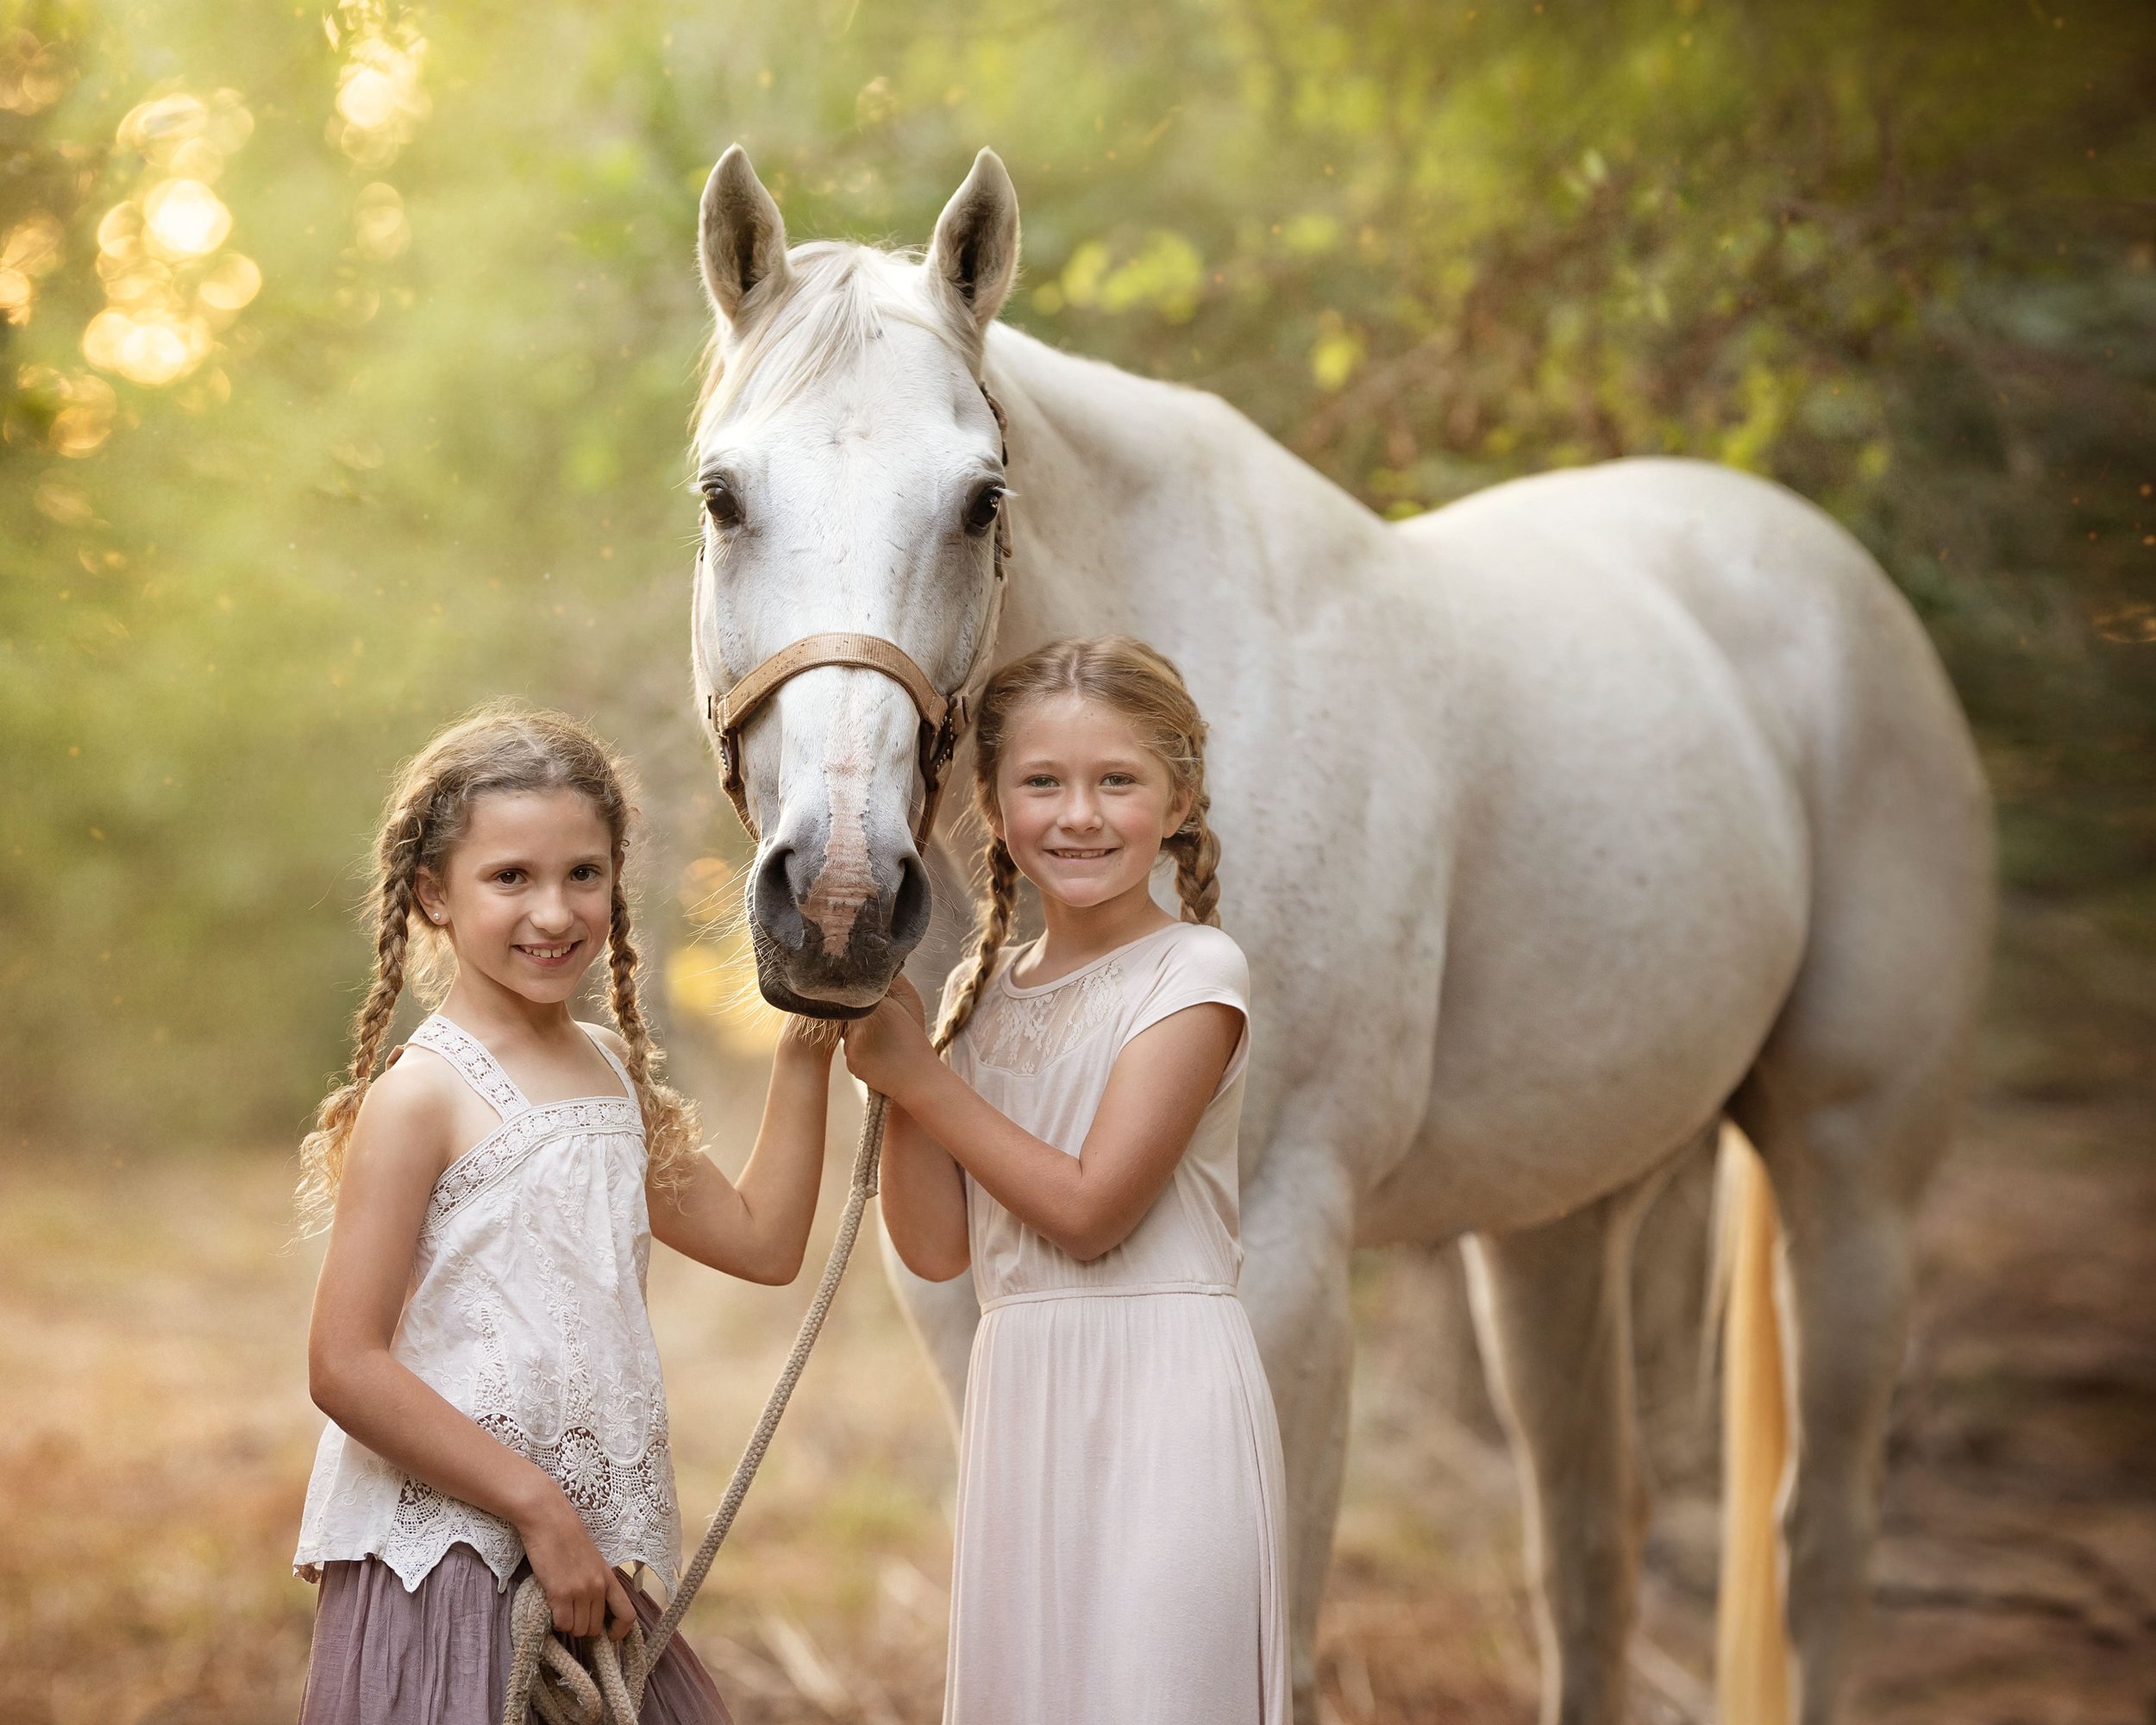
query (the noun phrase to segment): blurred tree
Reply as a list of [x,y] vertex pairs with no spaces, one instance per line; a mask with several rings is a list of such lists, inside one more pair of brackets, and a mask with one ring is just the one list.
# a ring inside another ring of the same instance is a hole
[[[681,620],[693,516],[681,495],[681,434],[705,317],[690,262],[696,189],[726,141],[747,143],[796,234],[920,242],[980,142],[1003,151],[1025,206],[1026,276],[1008,316],[1052,342],[1218,391],[1376,508],[1402,515],[1538,467],[1631,453],[1689,452],[1770,473],[1826,504],[1878,552],[1929,621],[1984,731],[2004,800],[2009,873],[2027,889],[2067,893],[2156,947],[2156,818],[2146,794],[2156,719],[2156,466],[2149,435],[2156,360],[2156,16],[2140,4],[1646,2],[1421,5],[1398,0],[1173,0],[1154,8],[838,0],[699,9],[676,0],[427,9],[372,0],[254,13],[245,31],[213,0],[15,0],[0,30],[0,1107],[22,1132],[289,1135],[329,1066],[365,957],[348,918],[373,813],[394,759],[471,700],[515,691],[591,714],[647,762],[658,834],[654,909],[734,849],[686,712]],[[676,969],[685,1008],[705,999],[693,965]]]

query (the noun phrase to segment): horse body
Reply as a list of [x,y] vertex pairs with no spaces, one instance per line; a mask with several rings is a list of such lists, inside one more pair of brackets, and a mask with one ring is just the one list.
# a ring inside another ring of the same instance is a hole
[[[1136,633],[1174,658],[1206,715],[1226,923],[1251,960],[1255,1040],[1244,1122],[1244,1290],[1275,1397],[1288,1464],[1300,1705],[1314,1709],[1313,1638],[1341,1478],[1351,1348],[1347,1264],[1356,1244],[1472,1234],[1477,1317],[1527,1478],[1551,1720],[1611,1721],[1620,1714],[1644,1497],[1632,1459],[1625,1281],[1631,1232],[1661,1171],[1730,1112],[1759,1145],[1789,1218],[1800,1465],[1786,1519],[1798,1704],[1809,1725],[1832,1717],[1873,1524],[1880,1432],[1908,1290],[1907,1216],[1943,1138],[1988,944],[1988,815],[1965,730],[1922,633],[1871,559],[1824,516],[1771,485],[1694,462],[1626,461],[1505,485],[1401,526],[1388,526],[1215,398],[1066,355],[992,322],[1007,281],[976,299],[975,254],[1015,261],[1016,217],[1000,166],[985,155],[940,223],[925,266],[930,315],[888,320],[827,383],[804,389],[792,436],[806,461],[849,423],[893,462],[977,460],[968,404],[932,378],[935,292],[978,318],[979,347],[946,339],[956,377],[977,372],[1006,413],[1017,549],[996,658],[1066,634]],[[849,916],[906,865],[907,716],[873,674],[827,668],[792,684],[746,739],[762,831],[759,893],[777,853],[811,912],[821,877],[865,882]],[[909,612],[888,593],[933,568],[880,501],[853,511],[871,534],[825,533],[844,580],[815,587],[792,626],[887,631],[925,666],[964,662],[962,546]],[[757,287],[748,263],[778,218],[740,186],[715,204],[724,161],[705,202],[705,267],[723,314]],[[886,1258],[955,1402],[976,1314],[968,1283],[921,1283]],[[911,957],[929,990],[957,956],[963,929],[947,913]],[[736,676],[780,637],[725,642],[699,598],[699,637]],[[945,813],[937,896],[962,893],[970,823]],[[753,439],[707,423],[705,451]]]
[[[1817,533],[1811,512],[1770,486],[1695,463],[1638,462],[1526,481],[1390,529],[1211,398],[1110,373],[1000,329],[990,342],[988,379],[1010,413],[1025,561],[1003,631],[1012,654],[1059,634],[1128,629],[1171,654],[1208,714],[1229,925],[1249,948],[1266,1012],[1245,1118],[1251,1172],[1260,1177],[1280,1113],[1322,1112],[1363,1240],[1432,1239],[1543,1222],[1663,1163],[1720,1109],[1765,1038],[1802,953],[1808,869],[1801,795],[1721,647],[1652,574],[1662,548],[1615,529],[1625,510],[1696,524],[1700,512],[1785,511]],[[1120,397],[1105,418],[1060,411],[1074,392]]]

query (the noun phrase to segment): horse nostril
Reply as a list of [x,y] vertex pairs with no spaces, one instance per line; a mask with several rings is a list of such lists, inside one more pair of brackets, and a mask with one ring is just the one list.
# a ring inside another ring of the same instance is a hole
[[890,939],[893,948],[902,957],[918,944],[927,931],[931,908],[931,892],[927,871],[917,856],[909,854],[901,860],[899,881],[893,896],[890,924]]
[[792,878],[795,852],[788,846],[773,846],[758,864],[752,887],[751,908],[754,919],[765,935],[789,951],[799,953],[805,944],[805,923],[799,909],[799,894],[803,888]]

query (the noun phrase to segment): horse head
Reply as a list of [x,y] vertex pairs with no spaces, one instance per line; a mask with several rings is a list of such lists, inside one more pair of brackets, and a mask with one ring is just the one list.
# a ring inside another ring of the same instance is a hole
[[699,260],[718,323],[693,448],[703,516],[692,627],[698,693],[713,722],[730,792],[757,843],[746,904],[761,991],[777,1007],[818,1017],[856,1017],[870,1011],[928,927],[931,894],[919,850],[932,820],[938,760],[964,712],[935,737],[942,700],[962,695],[987,662],[1000,599],[1004,468],[998,413],[978,380],[986,333],[1012,286],[1019,250],[1016,195],[1001,161],[985,148],[945,209],[919,261],[869,247],[824,242],[788,248],[780,210],[737,145],[716,164],[700,202]]

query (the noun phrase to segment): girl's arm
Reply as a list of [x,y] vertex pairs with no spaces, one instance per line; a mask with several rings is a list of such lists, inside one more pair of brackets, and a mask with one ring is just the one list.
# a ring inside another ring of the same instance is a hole
[[777,1285],[791,1283],[800,1270],[818,1192],[825,1138],[830,1064],[837,1042],[829,1029],[815,1020],[789,1017],[776,1047],[764,1112],[755,1146],[737,1182],[730,1182],[708,1157],[699,1156],[676,1187],[647,1189],[653,1234],[667,1245],[712,1268],[753,1282]]
[[1168,1182],[1226,1070],[1242,1032],[1243,1014],[1225,1003],[1206,1002],[1172,1013],[1131,1039],[1119,1054],[1092,1126],[1076,1158],[1026,1132],[989,1104],[939,1060],[905,1006],[887,999],[871,1016],[846,1027],[848,1064],[856,1076],[887,1096],[1018,1219],[1081,1261],[1098,1258],[1129,1236]]
[[414,1064],[384,1074],[363,1102],[348,1145],[329,1245],[317,1289],[308,1341],[310,1392],[317,1405],[353,1438],[411,1476],[514,1525],[553,1609],[555,1624],[564,1634],[625,1635],[636,1617],[629,1596],[556,1483],[534,1463],[500,1443],[394,1358],[390,1348],[409,1289],[414,1253],[433,1185],[449,1158],[451,1107],[446,1093]]
[[[879,1185],[883,1220],[893,1248],[912,1273],[932,1281],[950,1280],[968,1269],[970,1255],[962,1170],[951,1154],[894,1101],[887,1112]],[[917,992],[902,975],[893,984],[892,995],[918,1026],[924,1021],[924,1008]]]

